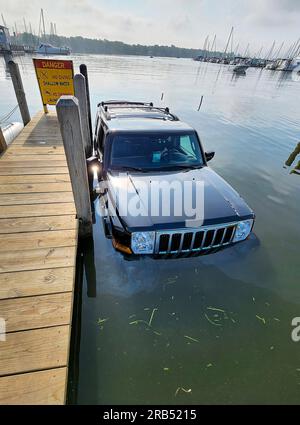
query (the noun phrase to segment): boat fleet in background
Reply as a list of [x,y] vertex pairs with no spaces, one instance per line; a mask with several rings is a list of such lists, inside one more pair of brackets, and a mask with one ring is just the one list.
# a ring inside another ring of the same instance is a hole
[[[216,34],[210,47],[209,36],[206,37],[203,48],[203,54],[194,58],[195,61],[204,62],[216,63],[220,64],[233,65],[233,72],[237,74],[245,75],[248,68],[253,67],[263,68],[275,71],[293,72],[294,71],[300,73],[300,38],[295,42],[284,52],[284,41],[275,51],[276,42],[274,41],[270,49],[262,56],[263,46],[252,58],[249,53],[249,43],[247,46],[243,55],[238,54],[239,50],[239,43],[234,50],[233,47],[233,33],[234,29],[232,26],[230,33],[224,52],[216,52]],[[231,44],[231,48],[229,52],[230,42]]]
[[264,59],[251,58],[239,57],[234,57],[233,59],[212,57],[203,57],[199,56],[194,59],[196,61],[215,63],[231,65],[234,65],[233,72],[240,74],[246,74],[246,70],[250,67],[263,68],[275,71],[293,72],[297,69],[300,74],[300,56],[292,58],[284,59],[279,58],[270,60]]

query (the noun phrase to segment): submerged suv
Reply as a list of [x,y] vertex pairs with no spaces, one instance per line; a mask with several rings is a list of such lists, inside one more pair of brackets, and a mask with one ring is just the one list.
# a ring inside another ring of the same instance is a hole
[[111,239],[115,249],[123,254],[126,259],[132,259],[147,255],[156,258],[169,258],[188,257],[212,253],[246,239],[251,232],[254,222],[254,213],[236,191],[206,164],[213,157],[215,152],[205,152],[196,131],[165,108],[154,107],[152,103],[140,103],[124,101],[107,101],[99,103],[97,112],[94,144],[100,164],[100,202],[102,209],[102,217],[106,237]]

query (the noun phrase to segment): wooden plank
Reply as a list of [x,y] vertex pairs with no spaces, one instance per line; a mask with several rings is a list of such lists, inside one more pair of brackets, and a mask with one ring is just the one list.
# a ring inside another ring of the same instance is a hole
[[0,273],[0,299],[23,297],[72,291],[73,291],[75,267],[63,267],[61,268],[55,268],[40,270],[21,271],[17,272]]
[[15,161],[16,163],[23,162],[23,166],[28,166],[27,164],[32,162],[36,163],[37,162],[43,162],[41,163],[47,162],[56,164],[56,163],[61,161],[65,163],[66,164],[65,154],[47,155],[49,156],[34,154],[36,155],[9,155],[5,153],[2,158],[1,164],[9,164],[13,166],[14,166]]
[[0,405],[53,405],[61,405],[65,403],[65,392],[67,376],[67,368],[64,367],[36,372],[10,376],[0,378]]
[[76,251],[76,246],[71,246],[73,247],[48,248],[32,250],[8,252],[0,252],[0,273],[16,271],[20,271],[42,269],[46,269],[58,267],[75,267]]
[[7,218],[30,217],[48,216],[52,215],[54,216],[75,214],[75,208],[74,203],[71,202],[67,203],[60,203],[38,204],[22,204],[22,208],[18,205],[0,206],[0,218]]
[[22,167],[8,166],[2,167],[2,162],[1,164],[0,171],[0,175],[4,176],[7,175],[51,175],[64,174],[68,173],[68,168],[66,167],[47,167],[43,168],[39,166],[40,167]]
[[68,174],[50,174],[48,175],[24,175],[0,176],[0,185],[5,184],[12,184],[23,183],[21,184],[30,183],[57,183],[70,182],[70,178]]
[[68,183],[30,183],[20,184],[22,183],[16,184],[4,184],[0,185],[0,194],[28,193],[40,193],[45,192],[43,193],[56,192],[66,192],[71,191],[71,185],[68,181]]
[[38,193],[16,194],[0,194],[0,205],[9,205],[36,204],[59,203],[64,203],[73,202],[73,194],[70,190],[70,192],[48,193]]
[[25,160],[19,160],[19,159],[11,161],[5,158],[1,160],[1,168],[22,167],[22,169],[25,167],[39,168],[58,167],[66,167],[66,161],[64,160],[55,160],[55,158],[50,161],[47,160],[50,156],[45,160],[34,160],[32,157],[31,159],[26,161],[26,165],[24,161]]
[[64,148],[60,146],[55,146],[55,145],[51,147],[47,146],[29,147],[17,146],[13,144],[7,149],[6,156],[21,155],[60,155],[64,154]]
[[55,146],[60,147],[62,143],[61,141],[56,138],[48,137],[47,140],[37,139],[31,138],[27,138],[16,140],[13,141],[14,146],[27,147],[25,148],[35,147],[33,148],[42,147],[51,147]]
[[0,308],[1,316],[6,320],[6,333],[11,332],[64,325],[71,323],[71,308],[73,297],[72,291],[58,294],[35,296],[31,297],[0,300]]
[[61,326],[34,330],[23,331],[12,333],[7,333],[5,343],[1,345],[0,368],[0,376],[46,369],[54,368],[67,365],[68,361],[68,350],[70,325]]
[[77,244],[77,228],[72,230],[60,230],[54,231],[32,232],[22,233],[4,234],[0,234],[0,252],[16,251],[29,250],[43,248],[51,248],[69,246],[73,246]]
[[0,219],[0,234],[8,234],[28,232],[48,231],[52,230],[73,229],[77,229],[77,220],[75,219],[75,215],[67,215],[63,216],[57,216],[35,217],[26,217],[6,219]]

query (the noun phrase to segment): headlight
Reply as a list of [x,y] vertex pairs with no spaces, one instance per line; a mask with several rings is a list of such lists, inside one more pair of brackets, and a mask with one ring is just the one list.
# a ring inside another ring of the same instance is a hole
[[232,242],[236,242],[244,240],[247,238],[251,231],[253,223],[253,220],[251,219],[249,220],[241,221],[237,224],[234,237]]
[[136,233],[132,233],[131,244],[132,251],[136,254],[152,254],[154,250],[155,238],[155,232],[134,232]]

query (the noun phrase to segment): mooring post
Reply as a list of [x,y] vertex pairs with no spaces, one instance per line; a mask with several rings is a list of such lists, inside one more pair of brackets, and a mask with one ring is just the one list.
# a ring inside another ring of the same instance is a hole
[[86,88],[85,77],[81,74],[76,74],[74,78],[74,87],[75,95],[78,100],[81,120],[83,138],[85,153],[87,158],[92,155],[92,140],[90,134],[89,122],[88,113],[88,108]]
[[81,64],[79,68],[81,74],[85,77],[86,89],[87,98],[88,112],[88,118],[90,133],[91,140],[93,140],[93,134],[92,125],[91,112],[90,97],[89,84],[87,67],[85,64]]
[[20,73],[18,64],[17,64],[13,61],[9,61],[8,65],[15,92],[24,125],[25,126],[29,123],[31,119],[27,103],[23,85]]
[[61,96],[57,103],[56,108],[62,137],[69,170],[77,215],[79,222],[79,235],[84,237],[92,235],[92,217],[91,204],[88,180],[85,153],[83,143],[83,138],[79,106],[77,98],[73,96]]
[[2,130],[0,125],[0,154],[6,150],[7,146]]

